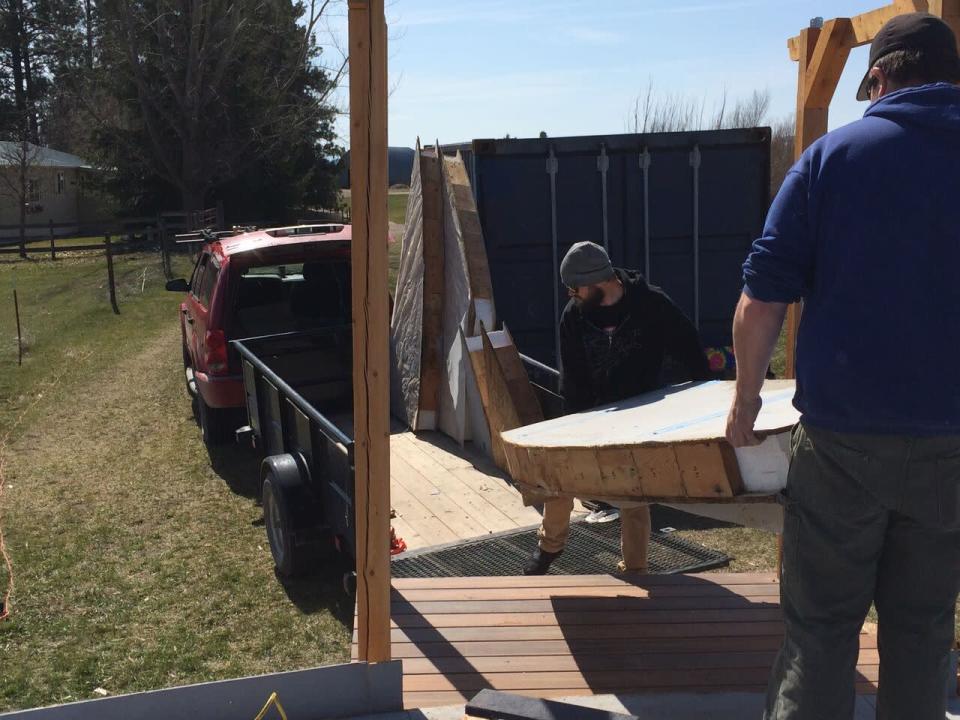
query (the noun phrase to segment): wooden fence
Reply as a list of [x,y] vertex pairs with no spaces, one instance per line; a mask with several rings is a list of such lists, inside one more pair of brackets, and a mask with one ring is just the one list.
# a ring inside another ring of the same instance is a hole
[[[51,239],[51,248],[27,248],[26,253],[45,253],[50,252],[53,259],[56,259],[56,251],[64,252],[69,251],[80,251],[88,253],[103,253],[106,260],[107,281],[110,303],[114,313],[119,315],[113,257],[119,253],[130,252],[139,249],[125,244],[118,245],[113,242],[110,234],[105,234],[103,243],[99,244],[72,245],[62,245],[58,248],[53,249],[53,239]],[[18,254],[22,251],[18,247],[0,248],[0,254]],[[20,339],[19,324],[19,311],[18,314],[18,344]]]
[[[21,248],[19,238],[0,240],[0,255],[49,255],[51,260],[57,260],[57,253],[74,252],[103,255],[105,259],[109,300],[114,313],[119,314],[114,267],[114,255],[159,249],[166,278],[171,278],[170,255],[176,250],[174,238],[176,233],[210,226],[223,220],[220,208],[212,208],[196,213],[170,212],[153,217],[125,218],[97,224],[63,223],[30,224],[23,227],[31,231],[41,228],[46,230],[47,238],[39,237],[33,231],[23,239],[29,247]],[[102,235],[103,243],[78,244],[78,238],[88,238]],[[0,225],[0,236],[14,229],[19,235],[20,226]],[[43,240],[49,241],[42,246],[36,245]],[[125,238],[117,243],[116,238]]]

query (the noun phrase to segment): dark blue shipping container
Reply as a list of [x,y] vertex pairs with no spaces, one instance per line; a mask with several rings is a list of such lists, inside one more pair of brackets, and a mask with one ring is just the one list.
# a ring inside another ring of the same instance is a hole
[[469,150],[461,146],[472,180],[487,250],[498,316],[509,328],[521,352],[556,367],[558,316],[568,299],[559,279],[559,262],[572,243],[587,239],[607,247],[615,266],[639,270],[654,284],[661,286],[697,325],[706,348],[731,346],[731,320],[741,288],[741,266],[754,239],[760,235],[769,201],[770,128],[713,131],[535,139],[475,140]]

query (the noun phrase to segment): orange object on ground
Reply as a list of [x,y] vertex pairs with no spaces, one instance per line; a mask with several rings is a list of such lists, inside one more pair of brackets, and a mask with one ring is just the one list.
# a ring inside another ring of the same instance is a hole
[[407,543],[401,538],[397,537],[395,530],[391,525],[390,555],[395,555],[399,554],[407,550]]

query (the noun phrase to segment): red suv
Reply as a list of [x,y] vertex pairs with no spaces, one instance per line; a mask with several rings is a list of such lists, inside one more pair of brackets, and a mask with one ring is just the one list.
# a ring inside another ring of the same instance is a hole
[[206,243],[201,251],[190,280],[180,279],[167,282],[166,289],[188,293],[180,306],[183,359],[188,390],[196,398],[197,414],[205,442],[209,447],[227,442],[245,421],[245,399],[239,357],[229,345],[232,340],[310,329],[326,325],[351,321],[350,264],[351,225],[334,224],[285,227],[256,230]]

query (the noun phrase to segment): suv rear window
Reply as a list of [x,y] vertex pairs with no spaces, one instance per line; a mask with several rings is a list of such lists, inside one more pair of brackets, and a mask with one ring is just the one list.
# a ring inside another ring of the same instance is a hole
[[239,276],[232,336],[238,338],[347,324],[351,319],[350,265],[345,261],[322,260],[303,263],[254,266],[242,270]]

